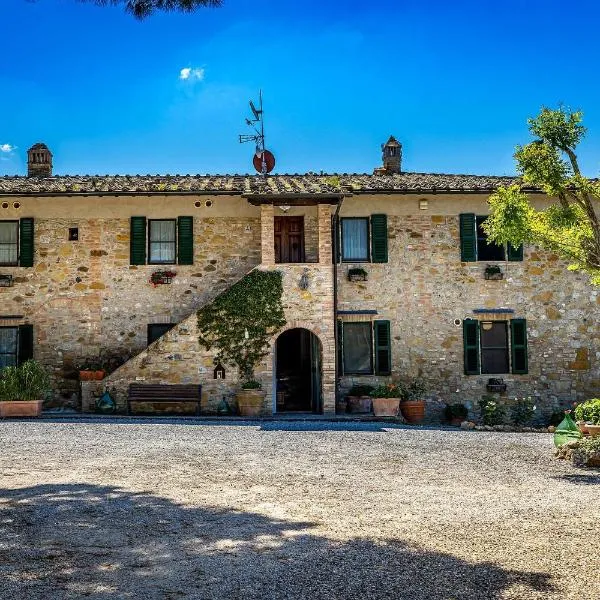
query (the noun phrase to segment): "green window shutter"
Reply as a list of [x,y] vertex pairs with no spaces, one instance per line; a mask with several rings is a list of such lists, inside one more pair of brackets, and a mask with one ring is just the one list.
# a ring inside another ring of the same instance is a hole
[[340,376],[344,374],[343,361],[343,324],[342,320],[338,320],[337,325],[338,323],[337,334],[337,348],[338,370],[338,375]]
[[475,215],[470,213],[460,214],[460,233],[461,255],[461,262],[473,262],[477,260],[477,254],[476,250],[477,246],[476,231],[476,222]]
[[18,354],[18,364],[22,364],[24,362],[33,358],[33,326],[30,324],[19,325]]
[[22,267],[32,267],[34,260],[34,218],[20,218],[19,245],[19,265]]
[[391,375],[391,344],[390,321],[386,320],[374,320],[374,327],[375,353],[375,373],[378,375]]
[[340,221],[339,216],[333,215],[332,218],[332,257],[333,263],[341,263],[341,246],[340,225]]
[[508,257],[508,261],[523,261],[524,248],[523,244],[522,244],[515,248],[512,244],[508,243],[508,251],[507,253]]
[[387,215],[383,214],[375,214],[371,216],[371,261],[374,263],[388,263],[388,244],[387,221]]
[[526,319],[513,319],[510,321],[511,331],[511,347],[512,369],[512,374],[528,374],[528,368],[527,334]]
[[142,265],[146,264],[146,217],[141,217],[131,217],[130,226],[130,264],[135,265]]
[[178,264],[183,265],[193,265],[194,258],[193,233],[193,217],[189,216],[180,216],[177,221],[178,233],[177,254],[178,260]]
[[469,319],[464,319],[463,324],[464,360],[464,364],[465,374],[470,375],[480,374],[479,334],[479,323],[477,320]]

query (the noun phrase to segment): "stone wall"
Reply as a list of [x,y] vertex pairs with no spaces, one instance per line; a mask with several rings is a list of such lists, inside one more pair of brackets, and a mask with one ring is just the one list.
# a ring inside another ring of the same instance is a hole
[[[507,396],[536,396],[543,411],[550,413],[553,407],[598,394],[600,389],[600,290],[592,288],[584,275],[569,272],[556,255],[526,247],[524,262],[500,262],[505,278],[500,281],[484,280],[485,262],[461,263],[458,215],[425,215],[388,215],[389,263],[361,265],[368,271],[368,282],[348,282],[347,269],[355,265],[341,265],[338,278],[340,310],[377,310],[376,318],[391,320],[393,378],[422,376],[428,385],[431,415],[442,410],[443,403],[466,402],[475,408],[480,397],[487,393],[485,386],[490,375],[464,376],[462,319],[469,318],[487,319],[527,318],[529,357],[529,373],[525,375],[500,375],[508,385]],[[344,392],[354,383],[377,383],[388,378],[347,376],[341,379],[341,387]],[[475,314],[474,309],[511,308],[515,315]]]

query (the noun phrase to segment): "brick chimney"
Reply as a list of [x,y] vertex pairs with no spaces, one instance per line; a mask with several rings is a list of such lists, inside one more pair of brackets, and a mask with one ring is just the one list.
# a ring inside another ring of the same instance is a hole
[[386,143],[382,145],[382,152],[383,166],[375,169],[373,174],[384,175],[401,174],[402,149],[402,145],[391,135]]
[[28,151],[28,177],[52,177],[52,154],[46,145],[42,143],[35,143]]

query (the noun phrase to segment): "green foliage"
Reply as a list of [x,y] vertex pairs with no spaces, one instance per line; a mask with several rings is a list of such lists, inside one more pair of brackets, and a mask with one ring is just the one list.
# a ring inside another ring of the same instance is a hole
[[600,425],[600,398],[588,400],[576,406],[575,411],[575,416],[577,421],[584,421],[591,424]]
[[367,272],[364,268],[358,267],[353,267],[355,268],[350,268],[348,271],[348,276],[360,276],[365,277],[369,274]]
[[478,403],[480,407],[482,420],[485,425],[490,425],[490,426],[502,424],[505,419],[505,410],[503,406],[497,402],[493,396],[485,395]]
[[221,6],[223,0],[78,0],[81,2],[93,2],[99,5],[117,5],[121,4],[125,6],[125,10],[136,18],[141,20],[159,11],[177,11],[191,13],[201,7],[216,7]]
[[13,400],[24,400],[29,401],[42,400],[51,390],[49,374],[37,361],[29,360],[17,367],[7,367],[1,371],[0,382],[0,400],[8,401]]
[[600,183],[587,179],[581,175],[575,150],[585,134],[581,112],[571,112],[562,107],[554,111],[545,107],[537,117],[528,121],[530,131],[537,139],[525,146],[517,146],[515,156],[523,187],[536,187],[557,200],[544,210],[536,210],[520,185],[501,187],[489,198],[491,214],[483,226],[490,240],[499,244],[510,243],[517,246],[524,241],[544,248],[557,254],[569,262],[569,270],[582,270],[588,274],[593,285],[600,285],[600,224],[595,204],[600,198]]
[[408,401],[421,400],[424,396],[426,392],[426,388],[425,384],[423,380],[419,378],[415,378],[404,383],[402,387],[403,387],[403,399]]
[[445,410],[445,417],[447,421],[449,421],[455,418],[459,418],[466,419],[468,415],[468,409],[464,404],[460,403],[455,403],[446,405]]
[[260,382],[259,382],[255,380],[250,380],[242,383],[242,386],[241,386],[243,390],[248,390],[259,389],[262,387]]
[[206,350],[216,349],[215,362],[238,366],[243,381],[250,382],[253,378],[254,368],[262,358],[268,354],[270,338],[286,324],[281,298],[283,291],[281,272],[254,270],[232,286],[211,303],[198,311],[199,342]]
[[588,455],[591,455],[596,453],[600,453],[600,436],[593,437],[581,438],[578,442],[578,449]]
[[357,384],[352,386],[348,392],[348,396],[370,396],[372,391],[374,390],[374,386]]
[[515,403],[511,409],[511,416],[512,420],[516,425],[523,426],[531,422],[536,411],[536,407],[531,397],[525,397],[521,398],[517,398]]
[[400,398],[404,397],[405,391],[402,386],[392,383],[379,385],[370,391],[369,395],[373,398]]

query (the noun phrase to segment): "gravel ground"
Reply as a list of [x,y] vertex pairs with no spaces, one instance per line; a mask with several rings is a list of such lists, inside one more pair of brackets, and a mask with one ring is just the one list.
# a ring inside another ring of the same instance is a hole
[[0,598],[13,600],[77,598],[210,599],[486,599],[597,599],[600,595],[600,547],[597,541],[600,534],[600,473],[576,469],[553,458],[551,435],[472,432],[394,427],[373,423],[270,422],[252,424],[182,421],[132,420],[0,422]]

